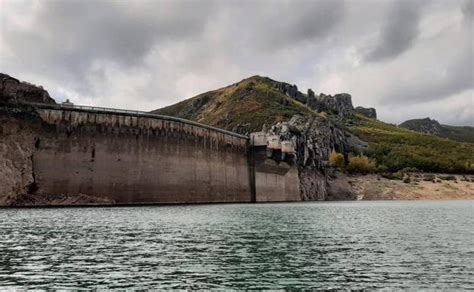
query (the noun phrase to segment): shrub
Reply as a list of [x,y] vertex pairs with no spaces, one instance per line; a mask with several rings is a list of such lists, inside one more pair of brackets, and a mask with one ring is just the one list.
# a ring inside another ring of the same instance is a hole
[[412,182],[411,181],[410,177],[405,177],[407,178],[403,179],[403,182],[408,184],[408,183]]
[[375,163],[366,156],[362,155],[354,156],[350,154],[348,158],[348,160],[347,171],[351,173],[358,173],[362,174],[373,173],[376,171],[376,167]]
[[344,169],[345,165],[345,160],[343,154],[337,152],[333,150],[330,155],[329,161],[331,166],[342,171]]
[[383,174],[383,173],[387,173],[388,172],[388,168],[385,165],[381,164],[382,165],[378,165],[377,168],[377,172]]

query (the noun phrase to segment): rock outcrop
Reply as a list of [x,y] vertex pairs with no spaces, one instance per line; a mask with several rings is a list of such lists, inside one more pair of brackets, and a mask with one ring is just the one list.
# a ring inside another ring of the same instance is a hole
[[[15,204],[19,195],[30,194],[34,193],[36,188],[33,164],[33,157],[37,141],[38,133],[41,129],[41,120],[36,112],[30,106],[18,104],[24,102],[33,102],[54,104],[55,102],[44,89],[26,82],[22,82],[6,74],[0,73],[0,78],[1,82],[0,89],[0,205],[6,205]],[[8,104],[16,104],[15,107],[2,106]]]
[[399,125],[400,127],[427,134],[436,135],[440,135],[443,130],[441,124],[437,121],[428,117],[423,119],[418,119],[408,120]]
[[307,105],[314,110],[318,112],[327,112],[342,117],[349,117],[355,113],[354,108],[352,104],[352,99],[350,94],[344,93],[337,94],[333,96],[324,94],[316,95],[312,89],[308,89],[307,93],[305,94],[299,91],[297,86],[286,83],[276,82],[275,86],[279,91],[288,96],[293,98],[302,103]]
[[355,108],[355,112],[364,116],[368,118],[375,119],[377,119],[376,109],[374,108],[367,108],[359,106]]
[[35,180],[33,168],[33,154],[35,148],[37,125],[41,124],[36,114],[27,108],[21,109],[11,109],[4,107],[0,107],[0,201],[0,205],[8,205],[16,200],[18,195],[34,192],[35,188]]
[[0,78],[1,82],[0,87],[0,102],[7,103],[31,102],[42,103],[46,103],[53,104],[56,102],[49,95],[49,93],[40,86],[37,86],[26,82],[22,82],[6,74],[0,73]]
[[271,135],[279,135],[282,141],[291,141],[296,147],[296,151],[295,162],[298,166],[300,184],[301,200],[316,200],[339,199],[340,197],[346,199],[355,199],[355,194],[351,196],[352,192],[349,188],[340,187],[336,188],[331,185],[334,181],[334,172],[329,166],[329,159],[330,153],[335,149],[337,152],[346,153],[350,152],[353,147],[347,138],[351,136],[350,134],[332,124],[329,120],[323,118],[296,115],[288,122],[282,122],[272,126],[268,133]]
[[351,95],[346,93],[340,93],[342,94],[337,94],[333,96],[330,95],[320,94],[318,98],[319,103],[323,105],[322,109],[315,109],[321,111],[328,111],[341,117],[348,117],[354,114],[354,108],[353,108]]

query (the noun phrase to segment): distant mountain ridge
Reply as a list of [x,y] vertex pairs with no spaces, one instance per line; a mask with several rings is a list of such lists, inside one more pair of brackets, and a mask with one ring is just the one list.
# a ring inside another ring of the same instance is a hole
[[456,126],[444,125],[433,119],[427,118],[421,119],[414,119],[408,120],[400,124],[399,127],[404,128],[418,132],[437,136],[450,139],[456,141],[463,142],[474,143],[474,127],[464,126]]

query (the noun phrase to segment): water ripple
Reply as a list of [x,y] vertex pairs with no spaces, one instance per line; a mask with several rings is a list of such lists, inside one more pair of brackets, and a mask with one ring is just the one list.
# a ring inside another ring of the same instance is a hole
[[281,289],[294,288],[317,289],[367,289],[374,288],[397,289],[474,289],[473,201],[444,201],[440,202],[372,202],[214,205],[155,207],[28,209],[0,209],[0,288],[74,289],[81,288],[132,288],[201,289],[224,288],[247,289]]

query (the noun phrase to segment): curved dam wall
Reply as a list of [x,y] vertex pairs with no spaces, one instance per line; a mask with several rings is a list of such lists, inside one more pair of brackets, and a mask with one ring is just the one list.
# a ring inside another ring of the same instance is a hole
[[248,139],[243,136],[171,117],[141,116],[119,112],[115,113],[90,110],[67,109],[44,106],[36,109],[44,123],[45,132],[37,140],[35,144],[36,149],[32,158],[36,193],[51,194],[85,194],[113,204],[156,203],[255,202],[255,190],[252,186],[254,178],[249,162],[248,147]]

